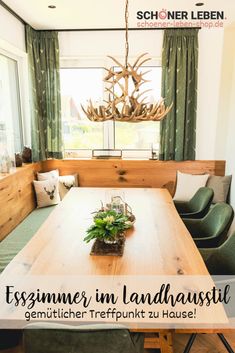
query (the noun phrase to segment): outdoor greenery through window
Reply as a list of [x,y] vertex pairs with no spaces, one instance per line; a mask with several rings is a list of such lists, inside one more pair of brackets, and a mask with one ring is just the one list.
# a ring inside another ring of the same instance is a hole
[[[103,81],[106,71],[102,68],[97,68],[93,67],[89,68],[77,67],[79,68],[61,68],[61,75],[62,116],[63,126],[63,135],[65,151],[67,156],[85,155],[87,151],[94,149],[121,149],[127,153],[130,152],[134,156],[144,151],[149,154],[149,150],[153,144],[156,150],[159,146],[159,133],[160,127],[158,122],[125,123],[119,122],[115,123],[111,121],[100,123],[91,122],[85,115],[81,108],[81,104],[86,107],[88,99],[91,100],[99,105],[105,97],[105,84]],[[145,76],[146,80],[150,80],[139,91],[151,89],[151,91],[146,93],[146,101],[150,102],[159,99],[161,95],[161,67],[156,66],[152,67],[146,67],[146,71],[151,70]]]

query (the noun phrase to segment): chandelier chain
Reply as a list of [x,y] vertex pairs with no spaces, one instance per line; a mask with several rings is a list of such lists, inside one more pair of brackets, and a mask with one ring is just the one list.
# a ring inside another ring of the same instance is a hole
[[128,22],[129,14],[128,10],[129,4],[129,0],[126,0],[125,13],[125,17],[126,31],[125,35],[126,41],[125,47],[126,51],[125,56],[125,66],[127,69],[128,65],[128,61],[129,49],[128,30]]
[[[129,0],[125,0],[125,61],[124,65],[112,56],[108,56],[119,68],[119,70],[114,70],[113,66],[108,70],[104,80],[108,86],[105,89],[108,95],[107,100],[103,101],[107,104],[102,103],[98,105],[94,104],[90,100],[86,109],[82,105],[82,109],[88,118],[89,120],[98,122],[110,120],[131,122],[154,121],[159,121],[165,118],[165,117],[171,109],[172,104],[168,107],[166,107],[162,98],[157,103],[146,103],[145,100],[147,99],[146,94],[150,89],[140,91],[140,87],[145,83],[150,81],[143,77],[150,71],[143,71],[139,69],[152,58],[146,57],[147,53],[140,54],[132,65],[128,63],[129,49]],[[118,86],[121,93],[116,92],[115,89]]]

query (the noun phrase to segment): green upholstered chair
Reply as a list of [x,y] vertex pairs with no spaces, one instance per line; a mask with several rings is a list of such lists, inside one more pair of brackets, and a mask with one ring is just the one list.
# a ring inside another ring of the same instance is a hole
[[211,205],[213,199],[214,193],[212,189],[207,187],[201,187],[195,194],[189,202],[174,201],[175,206],[179,214],[182,218],[188,218],[199,219],[204,217],[208,212]]
[[229,236],[227,240],[220,246],[216,248],[212,248],[200,249],[200,252],[205,262],[209,272],[212,275],[235,275],[235,232]]
[[186,226],[193,238],[196,244],[200,248],[208,248],[217,247],[223,243],[226,238],[229,229],[233,220],[234,212],[231,206],[225,203],[217,203],[214,207],[210,209],[209,213],[202,219],[183,219]]
[[[221,246],[216,248],[212,248],[200,249],[201,254],[211,275],[220,275],[235,276],[235,231]],[[234,352],[231,346],[222,333],[216,333],[222,342],[229,353],[233,353]],[[190,338],[184,350],[184,353],[189,353],[194,342],[197,335],[195,332],[190,337]],[[234,303],[232,302],[229,309],[230,315],[232,312],[232,317],[235,316],[234,307]],[[234,281],[232,278],[232,284],[234,287]]]
[[70,353],[68,352],[78,353],[144,353],[144,335],[140,333],[130,333],[128,329],[121,325],[87,325],[73,326],[58,324],[38,323],[27,325],[25,329],[24,328],[23,338],[25,353]]

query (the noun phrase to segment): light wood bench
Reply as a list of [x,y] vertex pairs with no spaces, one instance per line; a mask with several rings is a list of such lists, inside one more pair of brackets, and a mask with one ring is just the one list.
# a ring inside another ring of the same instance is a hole
[[52,206],[40,209],[36,209],[32,212],[12,231],[5,239],[0,242],[0,274],[5,268],[11,261],[23,248],[30,240],[34,235],[50,214],[56,206]]

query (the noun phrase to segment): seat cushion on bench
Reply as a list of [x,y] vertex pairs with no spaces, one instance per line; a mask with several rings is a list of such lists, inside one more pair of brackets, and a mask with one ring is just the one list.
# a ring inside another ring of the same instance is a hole
[[34,235],[50,214],[56,206],[51,206],[44,208],[40,209],[36,209],[25,218],[6,238],[0,242],[0,274],[14,257],[18,254]]

